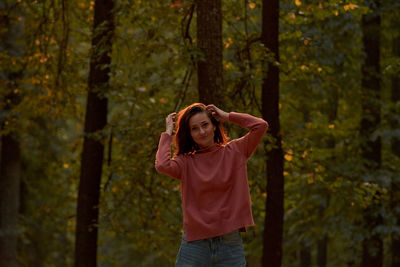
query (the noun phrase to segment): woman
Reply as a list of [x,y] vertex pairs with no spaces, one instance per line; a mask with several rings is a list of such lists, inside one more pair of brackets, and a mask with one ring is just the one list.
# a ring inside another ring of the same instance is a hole
[[[158,172],[166,174],[181,181],[182,205],[184,221],[184,232],[180,249],[177,258],[176,266],[246,266],[240,231],[245,231],[245,227],[254,225],[251,209],[251,203],[247,178],[246,162],[258,145],[269,125],[264,120],[245,114],[232,112],[227,113],[213,105],[206,106],[200,103],[194,103],[178,113],[170,113],[166,119],[166,131],[161,134],[155,165]],[[221,124],[228,121],[250,130],[245,136],[228,142]],[[174,123],[178,114],[177,126],[175,138],[176,150],[175,155],[171,159],[171,142],[173,141]]]

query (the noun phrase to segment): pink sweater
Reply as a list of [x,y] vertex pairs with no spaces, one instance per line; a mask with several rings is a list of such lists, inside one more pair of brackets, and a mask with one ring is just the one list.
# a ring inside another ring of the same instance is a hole
[[161,134],[155,164],[157,171],[181,180],[182,206],[184,221],[184,227],[186,231],[186,241],[191,241],[219,236],[246,226],[254,225],[251,208],[251,202],[247,178],[247,161],[261,140],[268,127],[267,121],[245,114],[230,112],[229,121],[251,130],[245,136],[231,141],[224,146],[215,144],[205,149],[196,151],[195,154],[174,156],[171,160],[171,145],[172,137],[165,132]]

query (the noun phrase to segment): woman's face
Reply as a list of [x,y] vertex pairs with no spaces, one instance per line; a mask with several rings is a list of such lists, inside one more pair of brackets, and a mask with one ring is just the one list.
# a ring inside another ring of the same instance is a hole
[[192,138],[197,145],[201,148],[205,148],[214,144],[214,132],[216,128],[212,123],[211,121],[205,112],[201,112],[194,115],[189,119],[189,123],[190,131]]

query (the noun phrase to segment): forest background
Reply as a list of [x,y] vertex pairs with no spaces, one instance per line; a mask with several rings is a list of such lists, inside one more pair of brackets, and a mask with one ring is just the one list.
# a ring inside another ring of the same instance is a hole
[[[76,240],[81,236],[76,228],[80,180],[92,165],[83,162],[85,141],[94,140],[104,148],[99,196],[99,220],[92,226],[98,230],[97,266],[170,266],[174,263],[183,230],[180,202],[179,182],[154,171],[154,160],[160,135],[165,129],[165,116],[201,99],[199,89],[198,63],[204,61],[204,53],[197,45],[196,3],[192,1],[160,1],[122,0],[108,1],[48,0],[24,1],[0,1],[1,28],[0,65],[1,178],[0,183],[0,259],[5,267],[17,261],[19,266],[71,266],[77,263]],[[282,266],[400,266],[400,82],[400,4],[397,0],[367,1],[330,0],[326,1],[279,0],[279,59],[264,45],[262,35],[262,9],[274,1],[243,0],[239,1],[222,1],[222,79],[217,100],[224,111],[246,112],[263,118],[263,86],[268,65],[279,68],[279,115],[281,144],[284,162],[284,220],[282,238]],[[243,238],[248,266],[262,266],[267,193],[267,154],[276,148],[277,138],[268,133],[248,163],[248,175],[256,227],[249,227]],[[100,101],[108,99],[107,111],[94,112],[93,122],[102,121],[95,116],[105,115],[101,129],[87,133],[88,91]],[[93,32],[94,12],[97,5],[102,14],[112,11],[113,23],[98,30],[113,33],[97,39]],[[105,80],[92,80],[91,55],[103,52],[102,67],[97,69]],[[231,139],[243,136],[247,131],[226,123],[225,127]],[[367,262],[366,254],[381,263],[375,265]],[[91,90],[95,82],[108,85]],[[106,1],[114,5],[107,9]],[[372,239],[373,249],[367,247]]]

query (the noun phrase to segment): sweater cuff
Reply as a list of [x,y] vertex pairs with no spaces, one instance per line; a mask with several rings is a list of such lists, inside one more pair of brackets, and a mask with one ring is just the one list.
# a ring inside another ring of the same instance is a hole
[[165,145],[170,146],[172,141],[172,135],[171,137],[168,133],[164,132],[163,132],[160,137],[159,146],[161,146]]
[[162,132],[161,136],[166,135],[168,135],[170,137],[172,136],[170,135],[166,132]]

